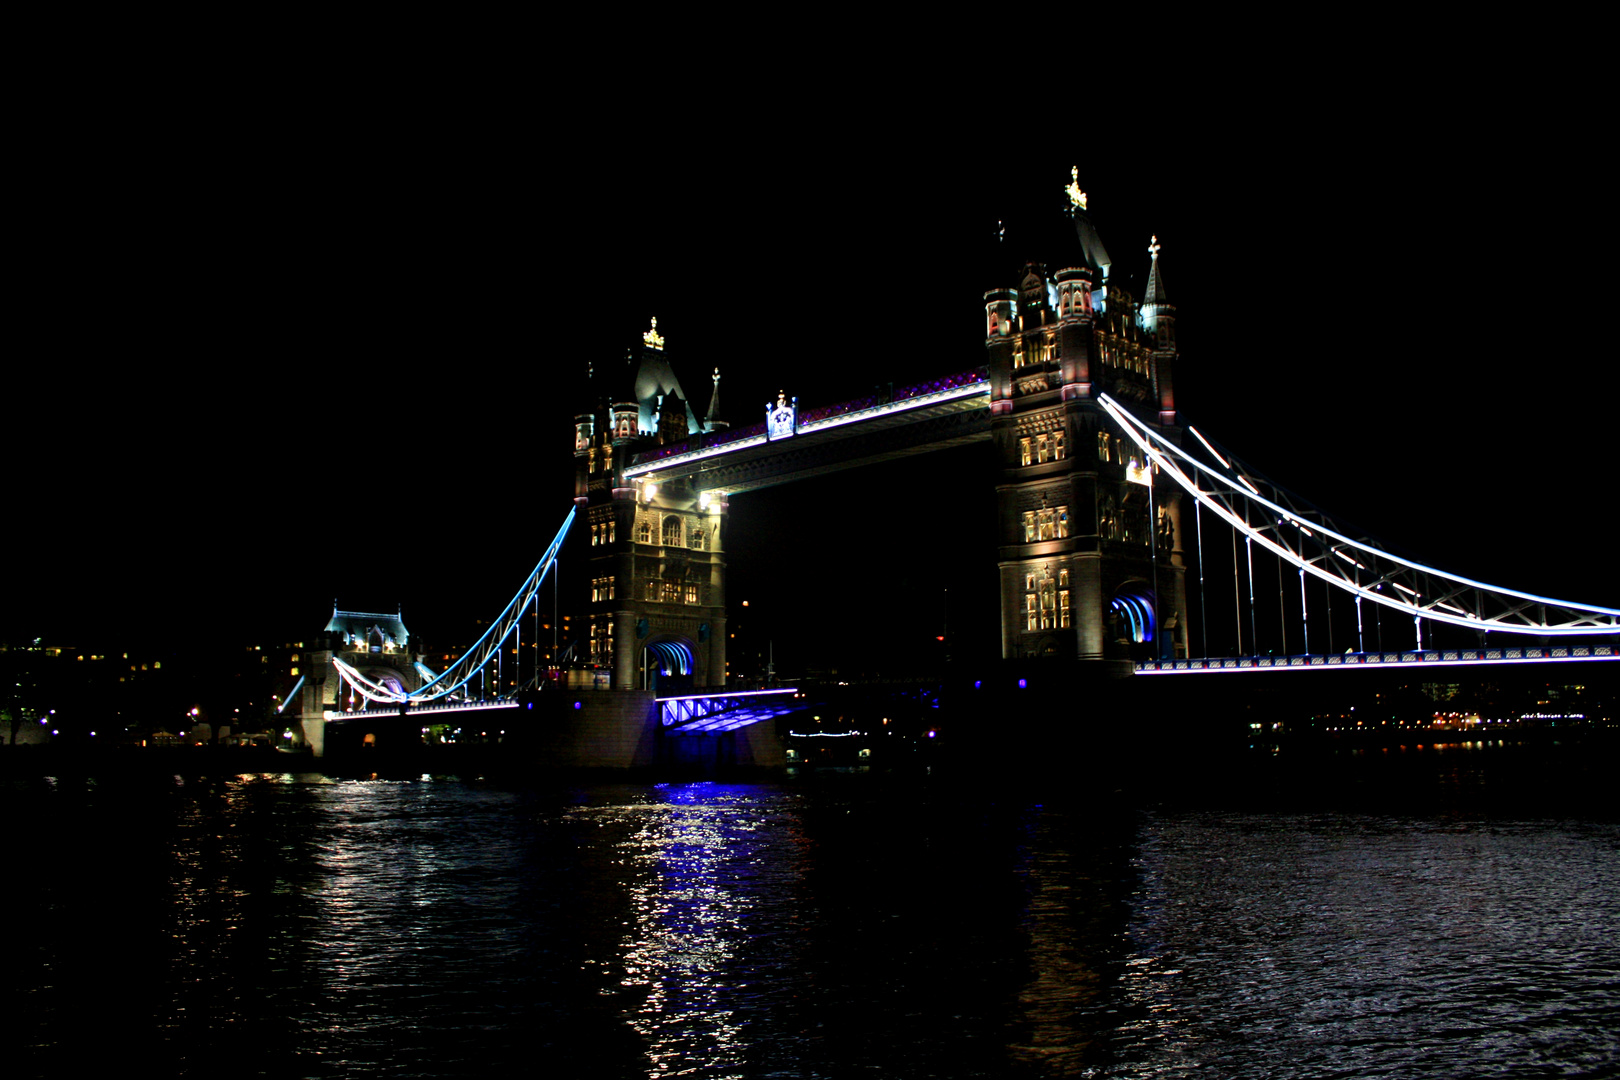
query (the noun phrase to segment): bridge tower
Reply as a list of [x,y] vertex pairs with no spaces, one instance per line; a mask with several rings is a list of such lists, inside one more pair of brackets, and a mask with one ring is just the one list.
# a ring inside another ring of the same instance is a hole
[[1067,190],[1079,251],[1074,264],[1049,275],[1042,264],[1027,263],[1017,289],[996,289],[985,294],[992,436],[1002,469],[998,483],[1000,602],[1004,658],[1043,657],[1119,661],[1186,656],[1187,624],[1179,497],[1173,483],[1156,475],[1097,402],[1103,393],[1178,441],[1181,431],[1174,403],[1172,372],[1176,356],[1174,312],[1163,286],[1156,236],[1149,249],[1152,261],[1146,294],[1141,305],[1110,275],[1111,261],[1091,221],[1076,177]]
[[416,664],[423,659],[418,650],[411,650],[408,630],[403,626],[402,613],[386,614],[339,610],[334,603],[333,613],[324,630],[326,647],[309,653],[300,704],[300,720],[305,742],[310,745],[315,757],[325,756],[325,712],[367,708],[368,703],[346,692],[341,676],[331,663],[333,656],[340,657],[372,681],[406,693],[419,689],[423,682]]
[[653,689],[724,686],[726,675],[725,565],[723,539],[727,502],[723,492],[704,490],[698,482],[684,478],[664,483],[625,479],[624,472],[634,456],[720,430],[718,369],[706,418],[699,421],[665,353],[665,340],[654,319],[639,348],[599,387],[593,370],[590,410],[575,417],[576,504],[581,505],[589,537],[588,608],[582,631],[588,659],[615,689]]

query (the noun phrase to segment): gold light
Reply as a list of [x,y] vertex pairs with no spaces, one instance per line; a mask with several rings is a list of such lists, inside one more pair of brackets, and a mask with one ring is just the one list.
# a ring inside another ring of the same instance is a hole
[[1073,206],[1083,210],[1087,209],[1087,195],[1078,187],[1078,167],[1074,165],[1071,169],[1071,182],[1065,189]]

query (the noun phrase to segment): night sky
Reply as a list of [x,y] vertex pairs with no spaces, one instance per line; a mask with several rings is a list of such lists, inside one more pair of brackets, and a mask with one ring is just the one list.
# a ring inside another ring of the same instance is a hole
[[[10,523],[0,634],[85,644],[194,639],[293,640],[319,630],[332,606],[403,610],[412,633],[448,643],[500,609],[560,522],[572,495],[571,420],[586,363],[616,366],[653,315],[700,413],[718,364],[726,418],[751,424],[779,387],[811,406],[983,364],[982,292],[1014,283],[1026,258],[1058,268],[1077,260],[1062,190],[1074,163],[1118,277],[1139,299],[1155,232],[1181,341],[1176,397],[1185,417],[1273,478],[1407,551],[1474,577],[1569,599],[1620,606],[1605,520],[1613,512],[1608,257],[1615,238],[1612,201],[1578,142],[1578,112],[1518,130],[1506,155],[1496,114],[1388,114],[1376,125],[1349,99],[1300,126],[1274,114],[1243,123],[1194,105],[1142,130],[1076,140],[961,124],[950,138],[911,136],[906,125],[797,111],[787,134],[749,137],[700,124],[650,133],[638,124],[568,140],[430,112],[409,121],[303,126],[265,111],[238,136],[201,139],[185,124],[112,143],[100,172],[40,176],[41,233],[9,367]],[[734,501],[732,602],[769,590],[808,635],[842,641],[827,598],[858,601],[869,630],[847,646],[868,649],[871,625],[911,634],[935,617],[927,597],[946,585],[987,595],[994,578],[989,491],[961,491],[955,457],[910,463]],[[790,555],[780,567],[741,549]]]

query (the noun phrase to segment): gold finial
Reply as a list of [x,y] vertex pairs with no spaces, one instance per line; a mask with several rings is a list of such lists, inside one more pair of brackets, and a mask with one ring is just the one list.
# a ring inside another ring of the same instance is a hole
[[1087,194],[1080,189],[1078,182],[1078,167],[1074,165],[1071,169],[1071,182],[1065,189],[1073,206],[1082,210],[1087,209]]
[[1153,258],[1157,258],[1161,248],[1157,240],[1156,234],[1152,235],[1148,250]]
[[657,320],[655,316],[651,320],[651,329],[643,334],[643,338],[646,345],[654,349],[662,350],[664,345],[664,339],[662,335],[657,332]]
[[778,407],[784,409],[788,406],[785,397],[785,390],[779,390],[778,403]]

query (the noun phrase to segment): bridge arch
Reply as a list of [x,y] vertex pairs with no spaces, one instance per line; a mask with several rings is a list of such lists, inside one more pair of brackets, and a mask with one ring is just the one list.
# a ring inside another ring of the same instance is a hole
[[643,688],[657,691],[691,686],[693,677],[697,670],[696,650],[692,642],[683,636],[672,634],[660,634],[649,639],[643,646],[642,655]]
[[1157,639],[1159,628],[1155,612],[1154,592],[1149,582],[1133,578],[1122,583],[1114,590],[1109,603],[1110,616],[1115,640],[1125,643],[1128,647],[1152,645]]

